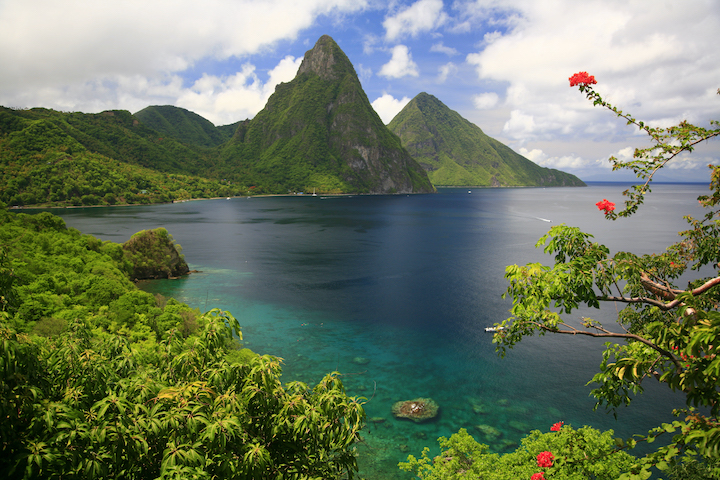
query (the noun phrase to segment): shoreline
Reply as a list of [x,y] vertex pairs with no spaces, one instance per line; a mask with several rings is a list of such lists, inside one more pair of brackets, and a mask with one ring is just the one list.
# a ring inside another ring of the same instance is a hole
[[[102,205],[52,205],[12,206],[7,206],[8,210],[29,210],[66,209],[89,208],[103,208],[126,207],[161,205],[165,205],[198,201],[230,199],[246,199],[257,198],[280,197],[313,197],[312,194],[294,194],[270,194],[248,195],[225,197],[194,198],[183,200],[175,200],[171,202],[146,203]],[[413,195],[422,195],[431,194],[434,192],[423,192],[421,193],[361,193],[319,194],[313,196],[318,198],[336,197],[337,198],[361,196],[390,196]]]

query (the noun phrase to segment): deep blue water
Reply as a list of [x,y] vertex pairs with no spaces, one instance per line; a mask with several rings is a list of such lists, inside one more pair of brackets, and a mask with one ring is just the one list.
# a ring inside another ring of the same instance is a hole
[[[546,431],[554,421],[614,430],[620,437],[642,432],[670,418],[671,408],[681,406],[682,399],[648,381],[647,394],[619,413],[616,420],[602,411],[594,412],[587,383],[598,369],[602,341],[564,336],[529,338],[500,360],[484,328],[507,317],[511,302],[500,298],[507,285],[503,277],[505,265],[552,260],[533,245],[553,225],[561,223],[580,227],[611,249],[646,253],[659,252],[678,239],[677,232],[686,228],[683,214],[703,215],[695,197],[707,191],[707,185],[657,185],[638,214],[630,219],[607,222],[594,204],[604,198],[620,203],[625,184],[593,184],[586,188],[498,189],[445,189],[434,195],[399,196],[315,197],[308,196],[222,199],[152,206],[53,210],[71,226],[102,239],[123,242],[138,230],[165,226],[181,245],[190,267],[202,271],[178,280],[149,282],[144,289],[176,298],[202,310],[217,307],[231,311],[243,326],[244,343],[258,353],[268,353],[284,358],[284,379],[316,383],[326,372],[341,371],[349,394],[367,397],[366,412],[370,419],[361,447],[361,474],[367,478],[406,478],[395,465],[462,427],[497,451],[509,451],[531,428]],[[441,413],[436,422],[421,424],[396,420],[389,412],[394,401],[430,396],[440,404]],[[600,311],[579,311],[571,317],[589,316],[611,324],[618,307],[608,304]],[[475,426],[488,424],[502,432],[501,441],[488,442]],[[353,360],[358,356],[370,360],[365,364]]]

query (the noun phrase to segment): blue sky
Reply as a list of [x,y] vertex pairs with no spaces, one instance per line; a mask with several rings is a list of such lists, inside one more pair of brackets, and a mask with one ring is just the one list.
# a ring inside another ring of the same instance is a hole
[[[655,126],[668,126],[684,119],[702,125],[720,117],[720,49],[716,48],[720,25],[720,0],[583,0],[415,0],[383,2],[363,0],[0,0],[0,105],[19,108],[44,107],[65,111],[97,112],[108,109],[124,109],[135,112],[149,105],[174,105],[194,111],[218,125],[253,117],[264,105],[278,83],[292,80],[304,54],[324,33],[333,37],[353,63],[369,99],[386,124],[417,93],[428,92],[494,137],[538,164],[571,172],[586,180],[627,180],[629,176],[611,172],[608,157],[630,158],[635,147],[647,145],[642,136],[607,111],[594,107],[576,90],[569,87],[568,76],[584,70],[598,78],[597,90],[622,109]],[[674,160],[659,180],[706,181],[707,165],[720,163],[720,141],[701,145],[692,155]]]

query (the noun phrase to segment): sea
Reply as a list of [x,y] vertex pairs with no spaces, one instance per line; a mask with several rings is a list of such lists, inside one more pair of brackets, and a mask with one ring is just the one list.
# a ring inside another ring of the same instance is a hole
[[[515,451],[522,437],[532,430],[548,431],[553,423],[562,421],[577,428],[588,425],[626,438],[673,419],[671,409],[684,406],[684,399],[653,380],[645,380],[645,392],[615,416],[595,407],[589,384],[600,363],[605,341],[581,336],[551,335],[528,337],[501,359],[486,328],[509,317],[512,300],[501,298],[508,285],[504,277],[506,265],[539,262],[551,266],[553,258],[535,245],[539,238],[559,223],[579,227],[614,252],[661,253],[688,227],[683,215],[703,216],[696,196],[709,193],[707,184],[656,184],[636,216],[608,222],[594,204],[604,198],[621,205],[626,183],[592,183],[582,188],[444,188],[433,194],[418,195],[237,197],[147,206],[53,209],[69,226],[107,241],[124,242],[139,230],[165,227],[180,246],[193,273],[180,279],[143,282],[140,288],[180,300],[202,311],[218,307],[232,313],[242,325],[243,344],[255,352],[283,358],[283,381],[299,380],[314,386],[326,373],[339,371],[349,396],[362,397],[368,421],[358,447],[361,477],[371,479],[410,479],[396,465],[411,455],[419,456],[426,445],[436,455],[438,437],[448,437],[463,428],[495,452]],[[391,411],[394,402],[430,397],[441,407],[435,420],[423,423],[394,418]],[[588,316],[615,330],[621,328],[613,322],[623,305],[608,303],[597,309],[582,308],[565,317],[573,324]]]

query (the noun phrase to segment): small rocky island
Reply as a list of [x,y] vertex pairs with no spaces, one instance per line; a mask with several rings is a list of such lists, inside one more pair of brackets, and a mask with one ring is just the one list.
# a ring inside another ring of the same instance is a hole
[[397,402],[393,405],[392,410],[393,415],[397,418],[405,418],[419,423],[429,420],[437,416],[439,408],[438,404],[430,398],[418,398],[411,400]]
[[181,253],[181,246],[175,243],[172,237],[164,227],[151,230],[143,230],[134,234],[128,241],[122,244],[125,259],[130,263],[130,278],[136,280],[168,278],[175,278],[189,273],[190,270]]

